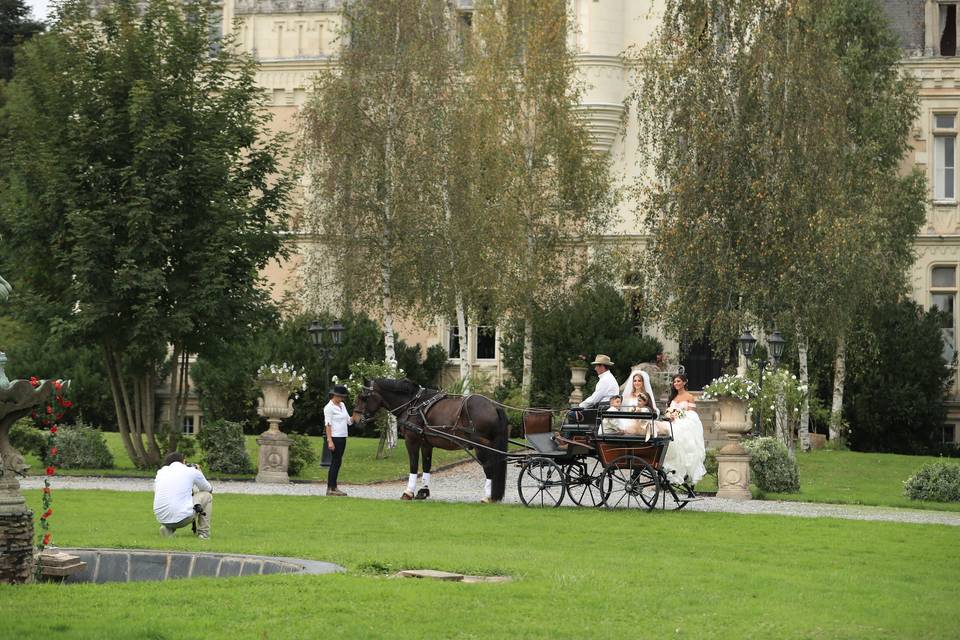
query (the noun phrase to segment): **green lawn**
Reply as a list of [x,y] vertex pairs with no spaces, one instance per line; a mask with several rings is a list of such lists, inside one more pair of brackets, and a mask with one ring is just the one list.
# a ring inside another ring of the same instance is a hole
[[[768,494],[769,498],[800,501],[872,505],[955,511],[960,511],[960,503],[946,503],[924,502],[910,500],[903,496],[903,483],[924,464],[941,459],[936,457],[865,453],[845,451],[818,450],[805,454],[798,454],[801,491],[797,494]],[[953,463],[960,464],[960,459],[953,459]]]
[[[344,465],[340,478],[342,483],[369,483],[389,480],[406,479],[408,472],[407,454],[402,439],[394,450],[388,450],[385,459],[375,459],[379,441],[375,438],[352,438],[348,439]],[[58,470],[59,475],[89,475],[155,477],[155,470],[138,470],[132,464],[124,448],[119,433],[105,432],[104,437],[114,457],[114,468],[89,470]],[[434,470],[448,464],[469,459],[468,455],[460,451],[449,451],[434,449],[433,460]],[[294,480],[313,481],[326,481],[327,469],[320,467],[319,462],[304,469]],[[245,445],[251,461],[256,468],[258,457],[257,436],[247,435],[245,439]],[[34,456],[26,456],[27,463],[31,465],[31,474],[43,474],[43,468]],[[209,473],[211,478],[234,479],[253,478],[255,474],[245,475]],[[310,437],[312,444],[319,457],[324,438]]]
[[[63,490],[54,494],[53,532],[59,545],[191,549],[305,557],[338,562],[349,569],[345,576],[274,576],[129,584],[0,586],[0,619],[8,638],[319,638],[618,638],[782,638],[951,639],[960,637],[960,621],[955,590],[960,558],[955,552],[958,529],[945,526],[688,512],[614,512],[584,509],[534,510],[516,506],[294,497],[216,495],[211,541],[204,543],[183,534],[169,540],[158,536],[147,494]],[[470,585],[388,578],[401,568],[432,568],[480,574],[509,574],[513,583]],[[32,508],[39,508],[40,492],[27,493]]]

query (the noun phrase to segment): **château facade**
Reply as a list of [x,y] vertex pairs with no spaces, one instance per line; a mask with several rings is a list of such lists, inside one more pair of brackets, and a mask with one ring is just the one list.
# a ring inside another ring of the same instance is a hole
[[[957,56],[959,2],[932,0],[884,0],[882,4],[903,46],[903,70],[918,80],[922,110],[912,132],[912,154],[904,159],[904,171],[917,167],[925,172],[931,189],[926,223],[915,241],[917,259],[910,272],[911,296],[926,308],[937,307],[945,312],[943,328],[947,357],[955,353],[958,320],[955,307],[960,279],[960,206],[957,161],[957,137],[960,132],[960,60]],[[305,102],[315,73],[336,63],[341,0],[223,0],[223,29],[235,29],[239,46],[259,60],[261,66],[256,79],[264,89],[277,129],[294,130],[297,111]],[[597,150],[610,154],[616,177],[629,180],[638,176],[636,133],[630,124],[623,130],[624,101],[629,90],[628,71],[620,54],[631,46],[646,43],[656,29],[660,0],[567,0],[575,25],[569,36],[579,55],[579,68],[586,86],[580,107]],[[470,332],[470,365],[498,380],[502,375],[497,327],[481,327]],[[433,327],[400,326],[404,339],[426,345],[441,343],[455,356],[457,337],[448,322],[439,322]],[[621,241],[643,241],[643,232],[635,218],[633,202],[621,201],[619,222],[612,232]],[[302,258],[298,257],[282,265],[273,265],[267,273],[277,297],[294,286]],[[960,382],[955,378],[949,393],[949,417],[942,436],[946,441],[960,442]],[[452,0],[465,25],[469,25],[474,0]],[[450,360],[449,375],[455,376],[460,360]],[[305,236],[293,240],[302,248],[312,241]],[[678,345],[667,343],[668,349],[675,351]]]

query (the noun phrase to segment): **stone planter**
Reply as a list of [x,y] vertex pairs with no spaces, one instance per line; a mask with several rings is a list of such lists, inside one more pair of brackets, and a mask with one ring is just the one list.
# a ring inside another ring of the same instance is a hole
[[573,390],[569,397],[569,401],[571,405],[578,405],[583,399],[582,389],[586,381],[586,376],[589,369],[586,367],[570,365],[571,377],[570,381],[573,386]]
[[747,402],[730,396],[717,397],[717,410],[714,414],[714,426],[725,434],[729,442],[718,451],[718,485],[717,498],[748,500],[752,498],[749,488],[749,454],[739,442],[741,436],[751,430],[751,422]]
[[261,379],[259,382],[263,396],[258,400],[258,414],[268,419],[269,428],[256,439],[259,446],[257,482],[272,483],[289,483],[289,477],[287,472],[289,460],[289,437],[280,431],[279,422],[293,414],[293,401],[288,390],[272,379]]

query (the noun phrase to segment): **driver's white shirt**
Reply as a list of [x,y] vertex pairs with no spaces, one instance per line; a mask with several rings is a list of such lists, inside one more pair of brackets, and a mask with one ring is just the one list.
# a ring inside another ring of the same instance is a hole
[[598,382],[594,391],[590,396],[581,402],[580,407],[585,408],[593,407],[620,393],[619,385],[611,372],[608,370],[599,376]]

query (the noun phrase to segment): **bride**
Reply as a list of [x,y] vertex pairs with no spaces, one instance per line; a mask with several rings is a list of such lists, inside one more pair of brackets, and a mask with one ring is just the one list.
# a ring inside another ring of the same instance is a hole
[[704,466],[705,448],[702,423],[696,411],[695,398],[687,389],[687,377],[683,374],[676,374],[672,380],[669,406],[666,413],[673,418],[672,422],[674,439],[668,447],[664,461],[664,468],[671,483],[680,484],[686,482],[693,486],[707,473]]

